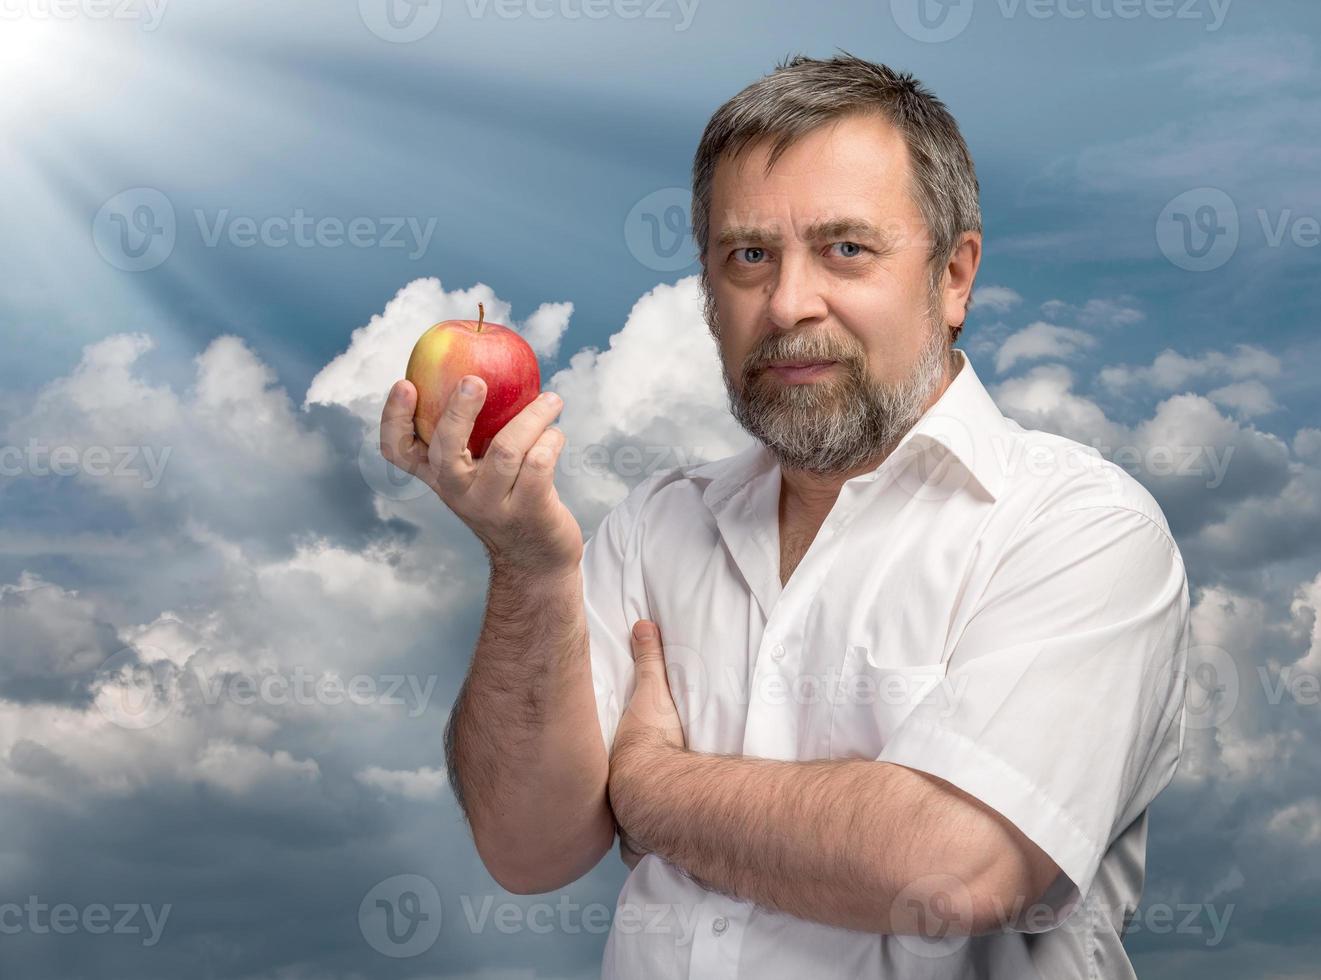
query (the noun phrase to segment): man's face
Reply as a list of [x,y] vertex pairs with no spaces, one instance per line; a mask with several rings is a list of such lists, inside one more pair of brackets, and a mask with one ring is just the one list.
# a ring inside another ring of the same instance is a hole
[[[920,212],[909,196],[908,151],[898,130],[875,116],[848,117],[811,132],[786,150],[769,176],[764,173],[770,140],[751,145],[735,162],[720,160],[712,186],[709,243],[704,262],[709,282],[708,323],[718,345],[733,412],[743,426],[771,450],[784,466],[825,474],[849,472],[891,448],[920,417],[946,377],[949,340],[938,290],[931,289],[928,234]],[[816,372],[779,371],[772,364],[833,361]]]

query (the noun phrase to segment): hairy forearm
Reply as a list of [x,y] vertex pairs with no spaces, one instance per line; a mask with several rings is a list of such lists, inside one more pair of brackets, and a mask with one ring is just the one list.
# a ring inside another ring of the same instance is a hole
[[932,910],[953,909],[942,914],[950,931],[967,932],[983,929],[982,882],[995,866],[992,856],[978,852],[977,841],[986,839],[981,817],[952,802],[922,776],[898,766],[864,760],[790,762],[694,752],[670,747],[648,752],[634,771],[612,773],[611,794],[618,823],[639,845],[675,865],[707,889],[808,920],[869,932],[910,933],[930,928]]
[[601,736],[594,698],[580,570],[554,578],[530,579],[514,570],[493,566],[485,618],[468,675],[453,709],[444,742],[451,783],[471,826],[478,851],[492,874],[508,889],[521,892],[549,891],[581,876],[594,865],[613,842],[614,824],[606,799],[608,759]]

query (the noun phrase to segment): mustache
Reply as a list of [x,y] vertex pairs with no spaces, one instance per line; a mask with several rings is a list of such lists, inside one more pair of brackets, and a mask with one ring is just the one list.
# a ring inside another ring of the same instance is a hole
[[800,344],[790,346],[781,345],[760,348],[744,361],[744,375],[749,375],[759,372],[775,362],[807,362],[830,361],[837,362],[850,369],[856,369],[861,356],[852,349],[842,350],[819,344]]

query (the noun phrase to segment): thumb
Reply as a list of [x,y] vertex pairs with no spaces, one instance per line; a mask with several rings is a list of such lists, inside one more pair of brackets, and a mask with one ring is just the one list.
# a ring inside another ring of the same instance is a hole
[[658,628],[654,622],[647,620],[639,620],[634,625],[631,637],[631,650],[639,682],[659,680],[663,683],[668,683],[665,674],[665,662]]
[[662,653],[658,628],[654,622],[649,620],[638,620],[634,625],[632,632],[632,654],[636,664],[662,657]]

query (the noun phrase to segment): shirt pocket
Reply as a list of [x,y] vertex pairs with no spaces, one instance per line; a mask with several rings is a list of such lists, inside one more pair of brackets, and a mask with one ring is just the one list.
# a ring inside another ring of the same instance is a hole
[[944,696],[947,662],[925,664],[891,663],[878,659],[874,650],[865,644],[850,643],[845,648],[839,660],[838,681],[832,690],[828,755],[831,759],[879,757],[892,736],[916,706],[924,701]]

